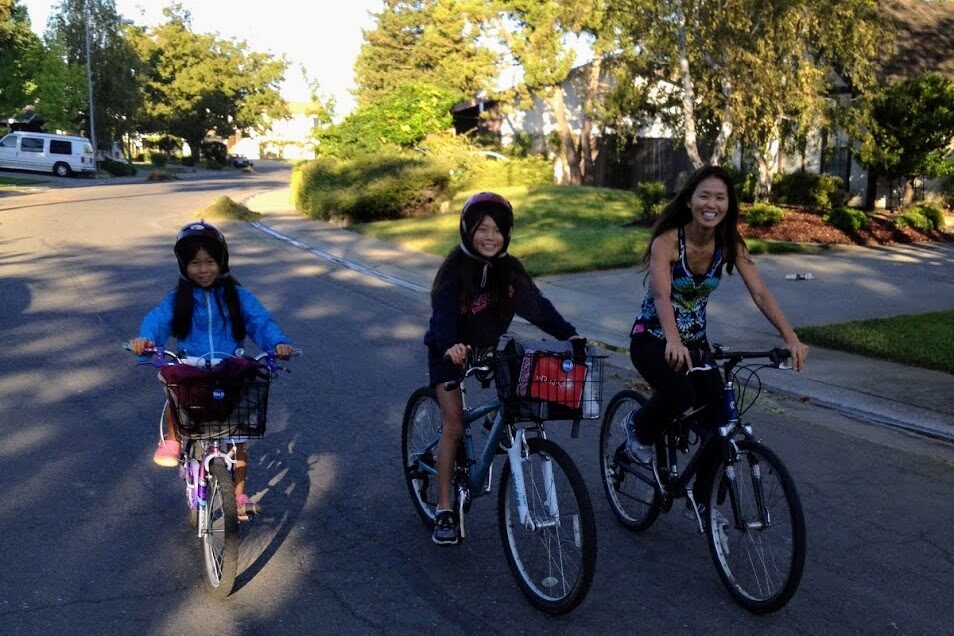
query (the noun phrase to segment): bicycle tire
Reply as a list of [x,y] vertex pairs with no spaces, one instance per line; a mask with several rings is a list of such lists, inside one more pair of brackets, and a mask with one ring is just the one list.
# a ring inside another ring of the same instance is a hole
[[422,453],[419,459],[414,459],[414,454],[433,443],[441,435],[441,414],[434,389],[430,387],[421,387],[412,393],[406,405],[402,426],[402,462],[405,479],[412,502],[421,519],[429,528],[433,527],[437,502],[437,481],[436,476],[420,469],[420,462],[436,468],[436,445],[430,450]]
[[[514,489],[511,485],[513,468],[508,461],[503,468],[498,493],[498,522],[507,561],[521,590],[534,606],[551,615],[565,614],[581,603],[590,589],[595,569],[597,550],[597,532],[594,512],[583,478],[567,453],[553,441],[537,438],[527,439],[528,456],[519,468],[523,470],[527,502],[531,518],[541,526],[529,531],[519,518]],[[551,489],[544,487],[544,459],[549,459],[553,472]],[[554,518],[548,508],[554,497],[559,509],[559,516]],[[534,557],[541,557],[539,566],[534,563]]]
[[628,414],[646,403],[648,398],[635,390],[623,390],[614,395],[606,409],[601,427],[599,456],[601,482],[610,507],[620,524],[631,531],[641,531],[650,527],[661,512],[661,494],[657,486],[651,468],[637,464],[622,455],[622,446],[627,439],[623,423]]
[[[803,512],[795,485],[787,469],[775,453],[759,442],[743,439],[735,442],[737,449],[733,464],[739,495],[732,497],[725,461],[719,461],[712,476],[706,515],[706,533],[712,559],[722,581],[736,602],[752,613],[764,614],[776,611],[788,603],[798,588],[803,570],[806,548],[806,532]],[[761,493],[769,521],[767,525],[762,522],[756,504],[757,491]],[[742,521],[741,528],[734,523],[732,499],[738,500]]]
[[228,597],[234,586],[237,569],[239,547],[238,520],[233,481],[232,477],[224,463],[217,460],[212,462],[206,484],[206,505],[203,512],[206,516],[206,530],[202,538],[202,551],[207,583],[214,597],[221,599]]

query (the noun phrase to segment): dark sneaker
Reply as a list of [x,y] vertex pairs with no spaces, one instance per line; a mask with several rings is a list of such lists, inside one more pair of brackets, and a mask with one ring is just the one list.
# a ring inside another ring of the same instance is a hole
[[442,511],[436,515],[432,538],[434,542],[439,545],[455,545],[459,542],[458,525],[455,513],[451,511]]
[[627,436],[625,447],[625,452],[629,458],[639,463],[647,465],[652,463],[653,457],[653,446],[642,444],[637,438],[634,426],[633,417],[636,411],[632,411],[623,422],[623,426]]

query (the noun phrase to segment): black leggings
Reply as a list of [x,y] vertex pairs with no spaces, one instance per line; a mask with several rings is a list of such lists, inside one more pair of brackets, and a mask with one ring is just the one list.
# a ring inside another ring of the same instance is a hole
[[[665,343],[648,334],[638,334],[631,339],[630,356],[635,368],[654,391],[647,404],[633,416],[637,438],[641,444],[651,444],[658,440],[668,424],[690,407],[695,408],[720,398],[724,387],[718,369],[690,374],[674,370],[665,359]],[[697,431],[703,438],[711,435],[718,423],[719,407],[702,410],[697,417],[702,429]],[[705,475],[716,458],[712,456],[701,458],[697,475]],[[697,499],[705,494],[699,489],[705,486],[697,479],[696,483],[700,488],[694,488]]]

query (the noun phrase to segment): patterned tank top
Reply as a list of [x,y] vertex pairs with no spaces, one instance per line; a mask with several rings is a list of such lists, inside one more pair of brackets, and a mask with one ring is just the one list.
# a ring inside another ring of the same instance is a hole
[[[686,257],[685,234],[684,225],[678,229],[678,258],[672,265],[672,281],[670,298],[674,311],[677,329],[684,344],[701,344],[706,342],[706,307],[709,296],[718,286],[721,278],[724,261],[721,243],[717,237],[712,260],[705,274],[695,274],[690,270]],[[633,326],[631,336],[646,332],[658,339],[665,340],[665,334],[660,324],[653,297],[653,292],[651,282]]]

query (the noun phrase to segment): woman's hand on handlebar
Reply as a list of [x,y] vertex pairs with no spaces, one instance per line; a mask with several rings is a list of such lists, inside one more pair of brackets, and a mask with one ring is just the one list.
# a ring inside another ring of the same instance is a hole
[[135,354],[140,356],[144,355],[147,349],[155,349],[156,346],[154,341],[144,338],[132,338],[129,343],[129,349]]
[[809,347],[799,341],[797,337],[785,342],[786,347],[790,353],[790,363],[792,368],[797,372],[801,372],[807,361],[809,351]]
[[681,341],[673,342],[667,340],[665,348],[665,359],[670,366],[677,371],[682,370],[687,370],[693,367],[690,354],[688,349]]
[[464,364],[467,355],[470,350],[470,347],[461,343],[458,343],[448,348],[444,355],[447,358],[454,364],[459,366]]

